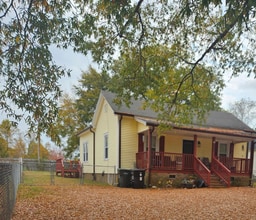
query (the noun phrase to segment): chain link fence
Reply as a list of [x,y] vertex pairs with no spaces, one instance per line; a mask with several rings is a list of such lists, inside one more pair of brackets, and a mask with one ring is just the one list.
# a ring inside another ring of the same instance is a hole
[[38,185],[44,186],[49,185],[54,185],[55,183],[55,178],[54,180],[56,162],[51,160],[37,161],[39,160],[33,159],[23,159],[22,164],[22,182],[20,182],[24,185],[29,185],[33,186]]
[[11,219],[13,209],[15,205],[18,187],[21,181],[22,166],[21,162],[17,159],[12,159],[14,160],[0,160],[0,220],[7,220]]

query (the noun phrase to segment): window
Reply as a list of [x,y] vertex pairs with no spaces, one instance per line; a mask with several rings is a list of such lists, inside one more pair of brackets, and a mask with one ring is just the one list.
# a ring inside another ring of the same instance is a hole
[[108,159],[108,134],[105,134],[104,137],[104,159]]
[[[156,136],[152,136],[152,140],[151,138],[152,144],[151,142],[152,148],[151,147],[153,153],[154,151],[155,153],[156,149],[157,145],[156,147],[157,139],[157,137]],[[145,135],[145,141],[144,144],[145,142],[146,151],[148,151],[148,135]]]
[[219,146],[219,155],[222,156],[227,156],[227,144],[225,143],[220,143]]
[[83,161],[86,162],[88,161],[88,142],[84,142],[86,143],[83,143]]

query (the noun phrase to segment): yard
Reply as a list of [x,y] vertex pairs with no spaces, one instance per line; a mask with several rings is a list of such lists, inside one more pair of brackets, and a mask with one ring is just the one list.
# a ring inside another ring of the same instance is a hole
[[235,187],[219,189],[206,188],[190,189],[174,189],[170,188],[162,189],[142,189],[122,188],[111,186],[97,185],[89,184],[83,185],[73,184],[75,185],[43,186],[31,186],[21,185],[19,188],[18,196],[12,220],[27,220],[31,219],[35,220],[44,219],[122,219],[216,219],[256,219],[256,188],[246,187]]

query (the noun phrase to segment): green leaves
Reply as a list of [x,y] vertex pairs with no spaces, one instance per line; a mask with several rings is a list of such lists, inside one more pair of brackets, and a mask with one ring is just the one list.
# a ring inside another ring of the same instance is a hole
[[62,77],[70,72],[55,64],[49,47],[52,44],[61,45],[65,45],[69,42],[62,37],[66,31],[65,24],[67,21],[66,14],[70,8],[70,1],[62,1],[60,4],[55,1],[30,1],[23,1],[6,3],[0,2],[0,19],[1,24],[0,29],[1,33],[0,38],[0,49],[1,53],[0,72],[0,76],[2,80],[2,85],[0,89],[0,108],[5,110],[8,116],[18,119],[24,116],[26,121],[30,126],[30,130],[36,130],[39,126],[41,130],[45,130],[55,119],[57,111],[58,100],[61,94],[58,81]]
[[211,110],[219,109],[220,103],[220,94],[224,85],[221,77],[214,73],[214,69],[200,65],[196,66],[192,72],[189,65],[184,63],[182,67],[179,64],[179,57],[176,57],[174,52],[170,47],[157,46],[147,47],[138,55],[134,49],[123,54],[121,59],[118,59],[113,67],[113,83],[115,86],[115,91],[119,94],[119,98],[125,103],[129,103],[130,96],[140,99],[144,99],[144,105],[159,113],[159,120],[163,122],[179,124],[190,124],[196,115],[199,120],[203,120],[206,113]]

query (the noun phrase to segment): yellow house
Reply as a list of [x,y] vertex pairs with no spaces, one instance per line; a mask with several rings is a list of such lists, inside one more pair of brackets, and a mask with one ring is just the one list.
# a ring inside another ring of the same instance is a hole
[[216,184],[216,178],[221,185],[230,186],[231,180],[237,177],[242,178],[250,179],[252,175],[254,141],[256,138],[256,132],[230,113],[213,111],[209,112],[203,125],[195,122],[191,125],[179,126],[173,126],[172,129],[159,133],[157,117],[156,113],[148,109],[142,109],[142,102],[134,100],[129,107],[116,105],[113,101],[115,94],[106,91],[102,91],[97,104],[91,126],[85,129],[79,133],[80,141],[80,160],[83,164],[83,171],[85,177],[106,181],[112,184],[116,182],[119,169],[140,169],[146,171],[145,184],[150,185],[154,176],[159,174],[171,177],[182,174],[195,175],[201,179],[209,186]]

